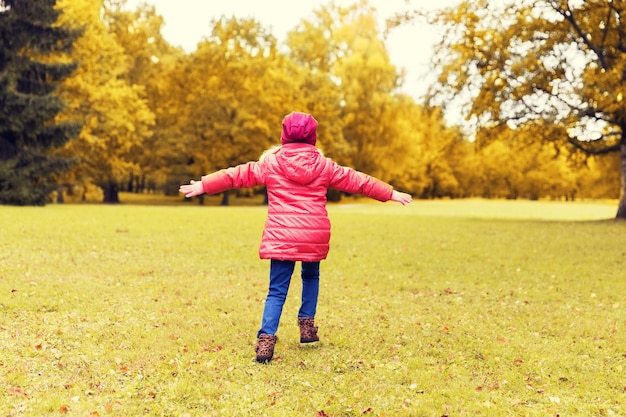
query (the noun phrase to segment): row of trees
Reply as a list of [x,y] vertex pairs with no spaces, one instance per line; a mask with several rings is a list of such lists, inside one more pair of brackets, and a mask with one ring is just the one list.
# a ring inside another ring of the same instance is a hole
[[[609,155],[588,156],[567,142],[569,129],[554,119],[530,118],[523,123],[476,123],[469,135],[466,125],[451,126],[446,116],[451,88],[463,90],[464,76],[478,73],[463,70],[476,52],[466,38],[468,29],[445,38],[438,67],[443,75],[425,104],[418,104],[414,99],[398,92],[405,76],[390,61],[374,11],[364,0],[347,9],[332,5],[318,9],[311,20],[298,22],[283,44],[254,19],[221,18],[209,21],[213,31],[191,54],[171,46],[161,35],[162,18],[148,5],[129,11],[122,0],[57,0],[25,0],[0,0],[0,35],[6,40],[17,29],[23,42],[4,42],[0,54],[1,105],[0,114],[0,202],[15,204],[44,204],[54,183],[59,198],[78,193],[83,199],[100,194],[105,202],[118,202],[120,190],[177,193],[178,184],[213,170],[257,159],[264,149],[279,143],[281,117],[293,110],[309,111],[320,121],[318,145],[333,159],[378,177],[422,198],[482,196],[486,197],[533,198],[617,197],[619,190],[619,159]],[[470,3],[435,15],[452,32],[468,23],[478,10]],[[478,117],[468,119],[484,121],[484,114],[494,115],[498,100],[477,96],[473,81],[467,83],[473,108],[482,109]],[[9,98],[12,94],[32,106],[34,96],[53,104],[44,114],[36,105],[17,111]],[[32,165],[36,150],[46,151],[44,161],[63,161],[63,166]],[[22,88],[21,78],[36,80],[47,87],[39,93]],[[35,188],[41,192],[37,199],[24,198]],[[54,130],[54,142],[40,135]],[[30,72],[22,67],[26,62],[38,67]],[[19,158],[30,158],[19,166]]]

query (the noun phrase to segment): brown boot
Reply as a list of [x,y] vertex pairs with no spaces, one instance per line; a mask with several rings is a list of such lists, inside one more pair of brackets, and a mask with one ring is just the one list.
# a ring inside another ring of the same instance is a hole
[[277,341],[277,336],[262,333],[264,334],[260,334],[257,342],[255,346],[256,358],[256,362],[267,363],[272,359],[274,352],[275,345]]
[[314,318],[298,318],[298,322],[300,329],[300,343],[310,343],[319,341],[319,338],[317,334],[318,328],[314,324]]

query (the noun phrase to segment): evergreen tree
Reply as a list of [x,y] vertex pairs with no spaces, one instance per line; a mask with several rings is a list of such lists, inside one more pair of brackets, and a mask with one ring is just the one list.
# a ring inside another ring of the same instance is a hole
[[56,187],[54,176],[69,167],[70,160],[53,154],[54,150],[79,133],[80,125],[68,122],[59,122],[54,119],[63,110],[63,103],[55,92],[56,86],[76,68],[75,64],[62,62],[65,53],[69,51],[75,38],[79,36],[78,32],[55,26],[59,12],[55,8],[56,0],[0,0],[0,200],[0,204],[27,205],[44,205],[49,195]]

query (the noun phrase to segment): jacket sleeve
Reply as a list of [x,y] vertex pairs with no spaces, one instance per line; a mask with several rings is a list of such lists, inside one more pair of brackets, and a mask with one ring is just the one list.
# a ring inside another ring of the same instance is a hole
[[359,194],[384,202],[390,200],[393,192],[392,186],[380,180],[348,167],[343,167],[331,161],[332,171],[330,182],[330,187],[334,188],[341,191],[354,194]]
[[207,194],[216,194],[230,189],[252,187],[263,183],[260,164],[257,162],[251,162],[225,169],[201,177],[204,192]]

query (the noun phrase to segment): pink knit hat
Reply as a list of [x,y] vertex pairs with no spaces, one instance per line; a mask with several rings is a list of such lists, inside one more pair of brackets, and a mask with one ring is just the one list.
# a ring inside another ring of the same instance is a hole
[[318,123],[314,117],[309,114],[300,112],[291,112],[282,120],[282,132],[281,134],[282,144],[295,143],[304,143],[312,145],[315,145],[317,136],[316,131]]

